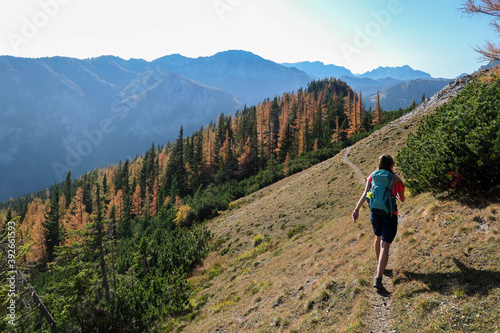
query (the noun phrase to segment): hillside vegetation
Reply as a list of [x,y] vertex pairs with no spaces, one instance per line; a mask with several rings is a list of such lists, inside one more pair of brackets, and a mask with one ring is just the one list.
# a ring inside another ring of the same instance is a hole
[[431,191],[437,193],[448,191],[467,191],[465,195],[475,193],[485,193],[497,187],[500,181],[500,75],[496,73],[473,81],[454,99],[426,118],[414,134],[409,137],[406,146],[402,148],[398,156],[398,160],[409,186],[414,192]]
[[[12,201],[1,217],[16,224],[17,265],[23,269],[63,331],[108,331],[265,332],[269,331],[310,332],[423,331],[493,331],[498,329],[500,261],[497,251],[499,240],[498,203],[494,188],[483,199],[455,201],[445,195],[435,196],[408,191],[406,203],[402,204],[399,235],[394,244],[385,283],[389,293],[377,294],[371,286],[375,263],[368,209],[362,209],[359,223],[353,223],[350,214],[363,189],[362,178],[375,168],[377,157],[384,153],[395,155],[407,142],[407,134],[416,132],[425,117],[458,94],[472,78],[465,77],[451,84],[413,111],[370,134],[373,127],[358,95],[340,81],[326,80],[311,83],[307,90],[266,101],[233,116],[223,116],[191,137],[184,138],[181,127],[178,140],[163,147],[153,147],[143,156],[72,180],[70,173],[65,182],[37,195]],[[20,330],[35,331],[49,328],[30,311],[34,305],[26,301],[27,292],[20,291]],[[488,89],[499,79],[487,72],[479,78]],[[3,251],[1,278],[6,279],[8,262]],[[5,239],[10,226],[4,222],[1,237]],[[3,285],[2,296],[9,289]],[[328,158],[353,143],[334,157]]]
[[[378,295],[371,286],[376,261],[372,248],[373,238],[367,208],[362,209],[359,223],[353,224],[350,214],[363,188],[354,170],[342,160],[343,154],[367,175],[376,167],[376,158],[384,153],[395,155],[405,145],[408,133],[414,133],[424,117],[458,94],[470,77],[453,82],[411,113],[395,121],[332,158],[302,172],[289,177],[231,204],[231,209],[207,224],[214,234],[214,250],[189,279],[196,291],[190,302],[196,311],[185,319],[165,320],[159,331],[214,332],[376,332],[396,330],[400,332],[497,332],[500,328],[500,257],[498,250],[500,243],[500,205],[495,194],[468,204],[454,200],[445,195],[435,196],[429,193],[415,194],[407,191],[407,201],[400,206],[401,217],[398,235],[393,246],[389,266],[392,271],[391,277],[384,279],[390,295]],[[486,73],[481,80],[498,80]]]
[[[164,146],[152,146],[143,156],[90,172],[74,180],[69,171],[65,181],[45,190],[1,204],[0,221],[2,246],[14,247],[16,256],[2,252],[0,278],[5,279],[16,272],[8,263],[13,261],[33,285],[62,331],[108,331],[125,330],[139,332],[153,329],[157,321],[165,317],[175,318],[185,315],[193,315],[193,308],[189,301],[192,289],[186,278],[207,254],[207,242],[212,234],[199,224],[231,207],[231,202],[337,154],[341,149],[365,137],[383,122],[400,115],[405,111],[377,115],[373,120],[364,109],[361,96],[352,91],[344,82],[332,79],[311,82],[307,89],[283,95],[237,112],[235,116],[221,114],[215,122],[185,138],[182,126],[177,140]],[[41,313],[32,311],[36,298],[26,291],[27,284],[23,283],[18,295],[19,329],[33,331],[47,328],[47,324],[34,319]],[[268,243],[270,239],[263,237],[255,243]],[[0,324],[0,329],[8,328],[4,319]],[[3,293],[1,302],[10,302]]]

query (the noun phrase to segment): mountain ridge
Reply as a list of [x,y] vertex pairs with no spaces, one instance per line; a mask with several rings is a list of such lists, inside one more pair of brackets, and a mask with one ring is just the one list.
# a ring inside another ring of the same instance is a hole
[[[360,74],[354,74],[347,68],[334,65],[326,65],[320,61],[312,62],[307,62],[289,63],[282,63],[286,66],[294,66],[315,78],[329,77],[330,76],[337,77],[348,83],[353,89],[357,91],[361,90],[365,96],[364,100],[366,108],[375,106],[374,97],[379,90],[383,97],[383,108],[386,110],[395,110],[408,107],[414,100],[419,101],[423,93],[429,96],[440,90],[446,84],[441,84],[445,79],[435,79],[429,74],[419,70],[415,70],[408,65],[396,67],[382,66]],[[405,98],[398,97],[408,82],[413,82],[411,85],[415,87],[416,92],[412,94],[405,90]]]
[[316,79],[322,79],[326,77],[332,77],[351,76],[355,75],[348,69],[342,66],[338,66],[331,64],[326,66],[323,62],[317,61],[312,62],[306,61],[302,62],[290,63],[281,63],[281,65],[288,67],[294,67],[307,73]]
[[[4,199],[46,187],[64,177],[70,168],[76,176],[90,169],[140,153],[154,141],[159,142],[172,140],[184,122],[186,131],[193,131],[213,119],[220,113],[233,112],[244,105],[236,97],[220,89],[208,87],[178,74],[157,70],[162,75],[141,74],[148,76],[151,81],[140,81],[140,75],[115,62],[116,58],[102,58],[93,62],[66,58],[56,59],[25,59],[0,57],[0,72],[6,73],[0,85],[3,97],[0,103],[1,129],[0,170],[3,175],[10,174],[1,182],[0,197]],[[165,83],[167,76],[171,82],[178,82],[171,87],[183,92],[186,100],[182,107],[174,91],[163,90],[163,94],[153,94],[152,86],[160,81]],[[101,128],[102,122],[114,119],[112,131],[104,133]],[[129,112],[126,120],[115,116],[120,108],[139,112]],[[165,119],[166,101],[176,102],[170,107],[176,110]],[[160,131],[157,123],[171,124],[168,131]],[[134,95],[141,96],[141,100],[133,102],[130,98],[132,89],[136,89]],[[98,133],[99,140],[90,140],[87,133]],[[151,112],[147,121],[144,117],[145,104]],[[107,69],[96,73],[91,70],[99,67]],[[157,129],[153,131],[146,128],[146,123]],[[139,134],[139,128],[143,131],[136,139],[132,134]],[[53,147],[48,152],[44,147]]]
[[[421,103],[421,99],[423,96],[430,97],[439,91],[448,84],[452,80],[446,79],[434,79],[430,80],[422,79],[418,79],[393,85],[392,85],[380,91],[380,101],[382,109],[387,110],[394,110],[411,105],[414,100],[417,103]],[[376,93],[366,97],[365,102],[365,108],[371,107],[374,108],[376,101]]]
[[[303,72],[293,68],[288,68],[247,51],[230,50],[217,53],[212,56],[192,58],[176,55],[165,56],[152,61],[151,65],[158,69],[164,69],[179,73],[196,81],[209,86],[219,87],[232,93],[245,103],[249,105],[256,104],[265,98],[270,98],[276,94],[265,93],[270,89],[271,83],[280,87],[281,92],[296,90],[301,87],[305,87],[312,78]],[[229,74],[231,79],[226,82],[222,82],[222,73]],[[258,85],[250,79],[260,78]]]
[[383,67],[381,66],[377,68],[359,75],[359,77],[363,77],[375,79],[382,79],[388,77],[406,81],[410,80],[421,79],[430,79],[433,77],[429,74],[419,70],[415,70],[408,65],[403,66],[395,67]]
[[281,63],[282,65],[290,67],[295,67],[307,73],[316,78],[348,76],[358,78],[368,78],[376,80],[381,79],[390,78],[403,81],[407,81],[417,79],[432,79],[432,76],[428,73],[418,70],[416,70],[407,65],[393,67],[389,66],[380,66],[376,68],[360,74],[355,74],[345,67],[339,66],[332,64],[326,65],[322,62],[318,61],[311,62],[307,60],[302,62],[290,63]]
[[[8,56],[0,56],[0,73],[4,78],[1,83],[0,117],[4,120],[1,125],[0,170],[4,175],[13,170],[14,177],[6,177],[0,188],[0,200],[45,188],[62,177],[62,173],[72,169],[75,176],[87,170],[129,157],[141,152],[153,142],[167,142],[175,138],[182,123],[187,135],[222,114],[231,114],[244,107],[245,102],[258,101],[306,86],[310,79],[306,74],[295,69],[288,69],[249,52],[237,51],[227,51],[208,57],[193,59],[177,55],[170,57],[181,63],[190,63],[192,73],[174,66],[180,73],[171,70],[167,56],[151,61],[140,59],[125,60],[119,57],[110,55],[84,59],[63,57],[23,58]],[[182,89],[186,101],[183,105],[173,92],[163,91],[164,96],[149,89],[157,76],[149,74],[152,83],[143,80],[139,85],[141,75],[155,71],[177,73],[169,77],[178,81],[177,89]],[[83,133],[93,133],[100,130],[100,122],[114,119],[113,133],[107,133],[94,146]],[[140,108],[139,112],[132,112],[125,122],[115,116],[119,108],[133,109]],[[175,119],[164,118],[170,108]],[[132,95],[142,96],[140,103],[131,99]],[[145,116],[146,104],[154,115]],[[158,122],[161,118],[165,124],[162,132]],[[138,92],[131,95],[129,85],[133,86]],[[43,146],[53,147],[50,152],[43,152]],[[175,101],[176,105],[169,108],[167,101]],[[141,140],[134,140],[132,133],[139,136]],[[185,95],[190,87],[192,95]],[[146,124],[150,125],[154,130],[148,130]],[[125,88],[130,96],[125,98]],[[242,100],[233,93],[241,94]],[[224,58],[231,59],[226,64]]]

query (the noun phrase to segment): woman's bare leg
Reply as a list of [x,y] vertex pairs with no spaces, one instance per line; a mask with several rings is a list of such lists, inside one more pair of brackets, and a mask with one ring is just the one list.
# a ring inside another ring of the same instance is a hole
[[381,236],[375,236],[374,245],[375,255],[376,253],[377,267],[378,265],[378,264],[380,256],[381,242]]
[[377,277],[380,278],[382,277],[388,262],[389,252],[391,244],[384,241],[382,241],[381,247],[381,251],[379,256],[377,273]]

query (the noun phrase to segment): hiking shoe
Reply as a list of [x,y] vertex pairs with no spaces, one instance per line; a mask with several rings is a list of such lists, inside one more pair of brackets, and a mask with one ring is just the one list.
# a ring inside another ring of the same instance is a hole
[[374,282],[373,288],[374,287],[378,289],[382,289],[383,287],[382,281],[382,277],[378,278],[379,277],[375,277]]

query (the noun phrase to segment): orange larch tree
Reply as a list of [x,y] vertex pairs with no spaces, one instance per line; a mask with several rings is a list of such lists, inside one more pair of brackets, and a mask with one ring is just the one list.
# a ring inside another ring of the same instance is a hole
[[155,179],[153,187],[153,191],[150,208],[150,216],[154,216],[157,214],[158,210],[158,202],[159,188],[158,179]]
[[363,124],[365,111],[362,99],[362,93],[360,89],[357,103],[356,116],[356,128],[355,132],[358,133],[363,132],[364,130]]
[[39,260],[46,260],[46,252],[44,240],[44,229],[42,224],[45,219],[45,214],[48,208],[49,202],[49,198],[44,202],[39,198],[35,198],[28,206],[26,214],[23,222],[21,225],[21,229],[26,239],[25,244],[31,244],[27,257],[28,262]]
[[135,190],[133,194],[132,201],[132,214],[137,216],[142,214],[142,200],[140,194],[140,187],[141,186],[137,185]]
[[82,187],[79,187],[74,198],[70,207],[70,212],[66,228],[68,235],[67,234],[66,244],[69,245],[79,238],[74,231],[83,230],[89,222],[89,215],[86,211],[86,206],[83,202],[83,192]]
[[351,96],[351,92],[349,91],[347,96],[344,99],[345,108],[344,106],[346,116],[349,124],[347,130],[347,137],[353,137],[351,136],[355,134],[356,123],[355,125],[356,118],[355,120],[355,115],[353,103],[353,100]]
[[123,216],[123,212],[125,195],[123,190],[121,188],[116,194],[115,205],[116,203],[116,215],[119,221],[122,221]]
[[372,125],[375,126],[376,126],[382,123],[383,121],[380,103],[380,98],[379,91],[377,90],[375,107],[373,112],[373,116]]
[[214,150],[215,136],[212,123],[211,125],[206,126],[203,133],[204,139],[203,150],[204,150],[203,154],[203,158],[204,170],[210,177],[215,167],[215,154]]
[[251,144],[251,139],[249,136],[248,138],[245,145],[244,144],[243,153],[237,158],[238,164],[238,173],[241,174],[247,174],[251,173],[255,170],[256,166],[256,153]]

